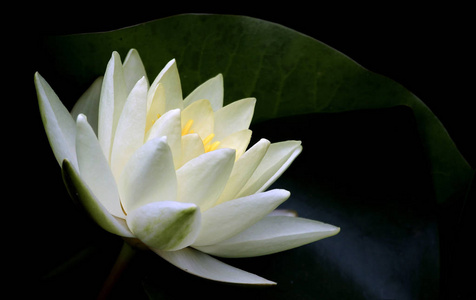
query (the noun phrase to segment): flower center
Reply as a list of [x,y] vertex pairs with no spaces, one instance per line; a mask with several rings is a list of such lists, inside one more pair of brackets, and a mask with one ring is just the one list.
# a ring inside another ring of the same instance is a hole
[[[206,138],[202,140],[204,146],[205,152],[208,152],[216,150],[220,144],[219,140],[212,143],[211,143],[215,135],[216,134],[210,133]],[[182,136],[189,134],[194,133],[194,129],[191,129],[194,122],[194,120],[190,119],[192,120],[188,120],[184,127],[182,129]]]
[[[216,150],[220,144],[220,142],[218,141],[212,142],[212,141],[215,136],[215,134],[211,133],[206,138],[202,140],[204,147],[205,152],[208,152]],[[192,128],[194,121],[195,120],[192,119],[188,120],[184,127],[182,129],[181,135],[183,136],[189,134],[195,133],[195,132]],[[157,119],[153,121],[154,123],[162,116],[159,114],[157,114]]]

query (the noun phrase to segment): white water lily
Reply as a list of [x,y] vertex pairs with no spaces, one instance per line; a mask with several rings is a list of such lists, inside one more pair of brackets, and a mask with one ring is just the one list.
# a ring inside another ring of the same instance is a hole
[[77,198],[93,219],[104,229],[129,240],[139,241],[167,261],[188,272],[208,279],[233,283],[269,285],[274,282],[230,266],[209,255],[221,257],[249,257],[270,254],[293,248],[337,234],[340,229],[328,224],[296,217],[270,214],[291,195],[288,191],[280,189],[266,190],[289,166],[303,148],[298,140],[272,143],[263,138],[248,149],[251,133],[249,127],[256,102],[254,98],[241,99],[223,107],[223,77],[219,75],[205,82],[183,100],[177,65],[174,59],[168,63],[150,85],[137,50],[132,49],[122,64],[118,53],[113,52],[103,78],[96,80],[77,102],[71,112],[66,109],[48,83],[36,72],[35,80],[41,115],[49,141],[55,156],[62,169],[65,183],[72,197]]

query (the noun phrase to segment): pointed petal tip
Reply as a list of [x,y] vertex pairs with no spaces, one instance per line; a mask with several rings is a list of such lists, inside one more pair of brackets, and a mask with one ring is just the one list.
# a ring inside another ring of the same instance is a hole
[[167,136],[161,136],[150,139],[146,142],[151,143],[151,145],[155,145],[155,147],[160,147],[165,146],[166,143],[167,145],[167,140],[168,140]]
[[262,143],[267,143],[268,145],[272,143],[267,139],[266,138],[262,138],[257,142]]
[[65,167],[67,168],[71,166],[71,164],[67,158],[63,159],[63,160],[61,164],[62,168],[66,168]]
[[222,73],[218,73],[217,75],[211,78],[211,79],[220,81],[223,85],[223,75]]
[[201,216],[199,207],[192,203],[181,203],[174,201],[161,201],[159,202],[153,202],[139,207],[131,211],[127,216],[126,220],[129,227],[138,239],[150,248],[162,251],[177,251],[189,246],[195,240],[200,228]]
[[166,144],[167,144],[167,140],[168,140],[167,136],[162,136],[158,138],[157,139],[158,146],[160,143],[161,145]]
[[43,86],[43,82],[47,82],[46,81],[37,70],[34,74],[34,81],[36,89],[38,90],[38,88]]
[[338,235],[336,234],[340,233],[341,229],[340,227],[335,227],[334,225],[335,229],[333,230],[332,231],[332,235],[329,236]]
[[79,122],[77,123],[87,121],[87,116],[81,113],[79,114],[78,115],[76,119],[76,122]]
[[277,285],[277,283],[272,281],[266,280],[267,281],[259,285],[266,286],[273,286]]
[[276,192],[281,194],[281,197],[284,198],[289,198],[291,194],[288,190],[282,189],[275,189]]
[[112,61],[116,63],[116,61],[122,65],[122,62],[121,57],[118,51],[113,51],[111,55],[110,61]]
[[177,59],[173,58],[169,60],[160,72],[159,74],[163,72],[164,71],[168,70],[171,66],[176,65],[176,60]]
[[134,48],[130,48],[129,52],[128,50],[128,55],[134,53],[138,53],[137,49]]
[[234,154],[236,151],[236,149],[230,148],[220,148],[222,149],[218,149],[214,151],[221,151],[228,154],[229,155],[233,154],[232,153]]

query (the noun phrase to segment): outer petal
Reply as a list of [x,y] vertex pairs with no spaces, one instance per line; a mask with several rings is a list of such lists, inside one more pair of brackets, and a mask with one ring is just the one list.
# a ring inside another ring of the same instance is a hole
[[294,217],[270,216],[265,218],[248,229],[229,239],[220,243],[213,245],[201,247],[195,247],[199,250],[210,254],[222,257],[251,257],[265,255],[283,251],[310,243],[337,234],[340,230],[340,228],[327,224],[316,221]]
[[102,75],[96,79],[92,84],[82,95],[78,100],[72,109],[71,114],[74,120],[76,120],[79,114],[83,114],[88,117],[88,122],[91,126],[97,136],[98,121],[99,103],[100,95],[103,79]]
[[125,104],[118,122],[114,137],[111,155],[111,168],[116,179],[118,179],[126,163],[134,152],[143,145],[145,132],[146,108],[147,82],[143,76],[136,84],[129,95]]
[[81,177],[104,207],[112,214],[118,217],[124,218],[125,216],[122,210],[117,186],[108,163],[107,163],[96,136],[86,119],[85,115],[79,114],[77,121],[77,128],[76,145],[78,160],[79,170]]
[[263,191],[267,188],[287,169],[297,156],[301,153],[302,150],[301,141],[287,141],[285,142],[274,143],[270,145],[266,154],[257,168],[247,183],[243,188],[238,195],[240,197]]
[[77,167],[77,163],[75,149],[75,138],[76,124],[68,111],[61,102],[58,97],[50,86],[39,73],[35,73],[34,80],[36,88],[41,116],[50,145],[59,164],[61,165],[64,159],[68,159],[73,165]]
[[172,150],[174,162],[176,169],[180,166],[181,160],[182,151],[181,122],[181,114],[179,109],[175,109],[167,112],[156,121],[146,136],[146,141],[156,138],[166,136],[167,138],[167,142]]
[[110,161],[111,150],[116,127],[120,117],[122,110],[127,98],[127,91],[123,71],[123,67],[118,53],[114,51],[108,63],[104,77],[99,106],[98,129],[98,138],[106,158]]
[[[181,86],[180,79],[175,59],[170,60],[158,75],[152,84],[150,88],[151,92],[155,91],[158,84],[161,83],[163,84],[165,96],[166,101],[165,110],[166,111],[178,108],[181,109],[183,108],[183,102]],[[152,102],[151,101],[152,94],[149,94],[148,99],[148,103]]]
[[213,207],[204,212],[202,216],[202,224],[200,233],[193,246],[197,246],[208,245],[218,243],[231,237],[248,228],[270,213],[282,203],[289,198],[290,194],[287,190],[276,190],[255,194],[245,197],[232,200]]
[[178,201],[182,202],[193,203],[199,206],[203,212],[214,204],[223,190],[232,170],[235,156],[235,151],[232,149],[219,149],[199,156],[191,160],[177,170],[178,192]]
[[249,149],[235,162],[232,172],[225,188],[218,201],[217,200],[217,204],[222,203],[235,198],[238,193],[243,187],[257,168],[268,149],[270,143],[267,139],[262,139],[259,141]]
[[176,199],[177,185],[172,155],[165,137],[151,140],[146,143],[134,153],[126,165],[118,182],[119,191],[124,209],[128,213],[141,206],[149,203],[161,201],[173,201]]
[[251,121],[253,116],[256,99],[254,98],[246,98],[231,103],[226,106],[215,112],[215,136],[217,140],[221,140],[234,132],[244,130],[249,128]]
[[214,111],[216,111],[223,107],[223,102],[224,93],[223,86],[223,78],[222,74],[218,74],[218,75],[208,80],[199,86],[187,96],[184,100],[184,107],[186,107],[192,103],[198,100],[207,99],[210,103]]
[[179,268],[187,272],[200,277],[221,282],[240,284],[265,285],[275,285],[276,283],[265,279],[256,275],[241,270],[219,261],[205,254],[190,248],[186,248],[178,251],[168,251],[152,250],[169,262]]
[[161,202],[155,202],[144,205],[132,211],[127,217],[127,223],[134,234],[144,243],[151,248],[169,251],[175,251],[186,247],[193,243],[200,229],[200,211],[196,205],[189,203],[181,203],[174,201],[163,201]]
[[148,88],[148,81],[146,71],[138,52],[136,49],[130,49],[124,61],[123,68],[126,86],[127,86],[127,93],[129,93],[140,79],[144,77],[146,81]]
[[109,213],[103,205],[99,202],[95,196],[84,182],[75,169],[68,160],[64,160],[62,166],[63,179],[68,190],[72,198],[78,201],[83,206],[94,221],[107,231],[111,232],[111,233],[125,237],[135,237],[128,228],[124,220],[113,216]]

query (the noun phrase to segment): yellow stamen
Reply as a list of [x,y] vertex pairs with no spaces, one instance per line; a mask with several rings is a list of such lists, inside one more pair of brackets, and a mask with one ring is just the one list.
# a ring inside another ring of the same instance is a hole
[[212,133],[206,137],[203,141],[204,146],[205,146],[213,139],[215,135]]
[[157,119],[151,121],[151,125],[152,127],[155,123],[161,116],[160,114],[155,115],[157,116]]
[[[206,138],[202,140],[204,147],[205,152],[208,152],[216,150],[220,144],[218,141],[211,143],[213,139],[215,136],[215,134],[211,133]],[[194,122],[193,120],[188,120],[181,132],[182,136],[193,133],[195,132],[191,128]]]
[[182,130],[182,136],[186,135],[187,134],[191,132],[189,132],[194,121],[193,120],[189,120],[185,125]]
[[205,148],[205,152],[208,152],[216,150],[220,144],[220,142],[218,141],[215,142],[210,145],[207,145]]

